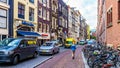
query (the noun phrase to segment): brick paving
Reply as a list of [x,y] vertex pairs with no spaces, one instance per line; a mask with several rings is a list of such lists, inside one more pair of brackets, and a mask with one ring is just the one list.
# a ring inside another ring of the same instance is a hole
[[82,57],[82,50],[81,52],[82,47],[78,47],[75,54],[75,59],[72,59],[72,51],[70,50],[68,50],[55,56],[51,59],[42,64],[37,66],[36,68],[85,68],[85,67]]

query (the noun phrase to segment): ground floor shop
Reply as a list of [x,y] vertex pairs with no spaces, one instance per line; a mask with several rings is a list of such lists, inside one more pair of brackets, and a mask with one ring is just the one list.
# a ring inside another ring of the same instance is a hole
[[14,38],[19,37],[24,37],[22,36],[27,37],[29,36],[30,37],[35,37],[40,36],[36,31],[35,33],[36,28],[36,24],[33,22],[31,22],[23,20],[16,19],[14,20],[13,29],[13,36]]
[[38,41],[39,45],[41,45],[47,41],[50,41],[50,33],[38,33],[41,35],[38,37]]
[[8,38],[8,35],[6,34],[0,34],[0,41],[6,38]]
[[2,40],[6,38],[8,38],[8,30],[6,29],[0,29],[0,40]]

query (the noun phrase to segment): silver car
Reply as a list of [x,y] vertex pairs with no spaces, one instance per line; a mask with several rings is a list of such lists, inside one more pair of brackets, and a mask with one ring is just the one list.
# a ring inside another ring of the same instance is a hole
[[59,53],[60,48],[59,47],[57,43],[55,42],[51,42],[49,41],[40,46],[39,50],[40,54],[52,54]]

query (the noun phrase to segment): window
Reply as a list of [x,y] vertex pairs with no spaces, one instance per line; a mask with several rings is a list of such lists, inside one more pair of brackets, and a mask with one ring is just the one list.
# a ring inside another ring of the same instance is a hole
[[65,26],[64,22],[65,24],[65,20],[63,18],[62,23],[63,28]]
[[52,28],[54,28],[54,18],[52,16]]
[[49,32],[49,25],[47,23],[47,32]]
[[43,5],[46,6],[47,4],[47,0],[41,0],[43,1]]
[[39,28],[39,32],[42,32],[42,23],[40,21]]
[[46,31],[47,33],[48,26],[46,23]]
[[57,26],[56,21],[56,17],[55,20],[55,29],[57,28],[56,24]]
[[49,4],[50,3],[49,0],[47,0],[47,7],[49,8],[50,7]]
[[46,32],[46,24],[43,24],[43,32]]
[[34,0],[29,0],[29,2],[34,3]]
[[22,4],[18,3],[18,17],[24,19],[25,15],[25,6]]
[[42,3],[42,0],[39,0],[39,3]]
[[0,0],[0,2],[7,3],[7,0]]
[[64,27],[66,27],[66,21],[64,19]]
[[43,19],[46,20],[46,9],[43,9]]
[[67,20],[65,21],[66,23],[66,29],[67,27]]
[[49,21],[50,20],[49,17],[50,13],[49,15],[49,11],[47,11],[47,20]]
[[34,9],[33,8],[29,8],[29,19],[30,21],[34,21]]
[[38,13],[39,17],[43,18],[42,17],[42,7],[39,7]]
[[60,17],[59,24],[61,27],[62,25],[62,19]]
[[59,9],[61,12],[62,8],[62,7],[60,3],[59,4]]
[[120,1],[118,1],[118,20],[120,20]]
[[111,27],[112,25],[112,7],[107,13],[107,27]]
[[0,28],[7,28],[7,10],[1,9],[0,10]]

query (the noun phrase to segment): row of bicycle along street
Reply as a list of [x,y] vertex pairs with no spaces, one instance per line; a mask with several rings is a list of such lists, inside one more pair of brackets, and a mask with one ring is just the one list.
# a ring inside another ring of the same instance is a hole
[[120,47],[117,47],[117,49],[115,49],[111,46],[102,45],[98,43],[95,45],[85,45],[83,49],[83,52],[85,57],[87,61],[87,65],[88,64],[90,68],[120,68]]

